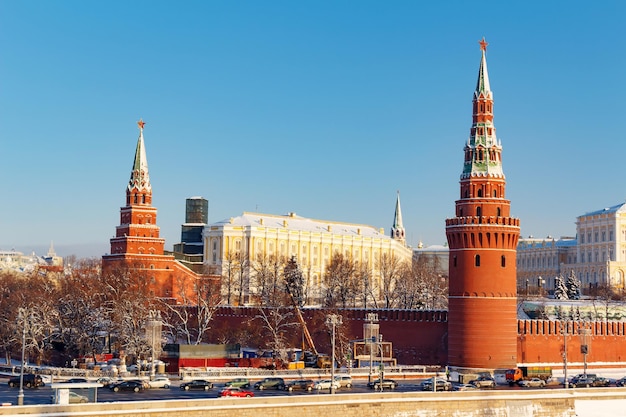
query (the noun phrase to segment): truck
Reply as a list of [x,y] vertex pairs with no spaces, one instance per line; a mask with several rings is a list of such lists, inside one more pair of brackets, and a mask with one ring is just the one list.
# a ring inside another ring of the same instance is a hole
[[523,366],[507,370],[505,374],[506,380],[510,386],[512,386],[520,381],[535,378],[539,378],[546,381],[552,376],[552,371],[551,367],[533,366]]

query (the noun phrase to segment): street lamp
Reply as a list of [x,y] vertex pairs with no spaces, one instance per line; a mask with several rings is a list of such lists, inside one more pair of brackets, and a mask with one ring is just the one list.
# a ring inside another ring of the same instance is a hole
[[538,280],[538,290],[539,296],[542,296],[543,292],[543,286],[545,282],[545,281],[540,275],[537,280]]
[[564,342],[563,344],[564,348],[563,352],[564,370],[564,386],[567,390],[568,386],[567,365],[567,343],[568,323],[565,319],[561,322],[562,326],[562,333],[564,338]]
[[367,331],[364,331],[365,341],[368,347],[370,356],[368,382],[372,382],[373,366],[373,344],[377,342],[377,338],[378,336],[374,333],[379,333],[374,331],[374,324],[378,323],[378,313],[368,313],[366,316],[366,321],[367,325],[366,327]]
[[19,390],[17,400],[17,405],[23,405],[24,397],[23,383],[24,375],[25,348],[26,343],[27,319],[27,310],[21,306],[18,310],[18,322],[22,320],[22,350],[21,354],[20,375],[20,379]]
[[150,378],[152,381],[155,377],[155,367],[156,363],[155,362],[157,357],[160,352],[160,345],[157,353],[156,343],[161,339],[162,320],[161,317],[161,312],[157,310],[150,310],[148,316],[147,331],[147,335],[150,340],[151,352],[152,356],[150,374]]
[[587,355],[589,352],[589,345],[591,341],[591,329],[587,328],[583,328],[585,329],[580,329],[581,346],[580,348],[583,355],[583,360],[584,364],[583,373],[586,378],[587,374]]
[[332,326],[332,337],[331,342],[332,346],[331,365],[331,374],[330,393],[333,394],[335,393],[335,377],[334,379],[335,371],[335,330],[337,326],[342,324],[342,315],[332,314],[327,317],[326,324]]

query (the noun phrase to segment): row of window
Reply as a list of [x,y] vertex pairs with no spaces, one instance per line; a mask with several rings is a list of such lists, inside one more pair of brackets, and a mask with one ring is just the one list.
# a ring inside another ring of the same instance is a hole
[[[585,232],[581,230],[580,234],[581,244],[589,243],[606,242],[607,240],[607,231],[597,231],[593,232],[593,242],[592,239],[592,232],[590,231]],[[613,241],[614,237],[613,230],[608,230],[608,241]],[[625,239],[626,237],[626,229],[623,232]]]
[[[474,255],[474,264],[477,268],[481,266],[481,257],[479,254],[475,254],[477,255]],[[506,267],[506,258],[503,254],[501,257],[501,267]],[[453,267],[457,267],[457,256],[453,256]]]

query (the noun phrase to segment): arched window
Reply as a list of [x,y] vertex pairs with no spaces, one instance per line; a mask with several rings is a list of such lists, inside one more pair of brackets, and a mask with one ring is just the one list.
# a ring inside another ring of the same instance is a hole
[[501,257],[501,267],[506,267],[506,258],[503,254]]
[[497,217],[501,217],[501,209],[499,206],[497,209]]
[[483,195],[483,193],[482,188],[479,188],[477,192],[477,196],[480,197],[484,196]]
[[480,255],[476,254],[478,255],[475,255],[475,266],[478,267],[480,266]]
[[476,216],[480,217],[482,216],[482,212],[481,207],[477,207],[476,212]]

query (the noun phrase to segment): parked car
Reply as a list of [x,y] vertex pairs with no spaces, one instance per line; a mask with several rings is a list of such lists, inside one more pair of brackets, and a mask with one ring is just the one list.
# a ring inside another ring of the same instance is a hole
[[370,388],[375,390],[379,390],[387,388],[388,389],[394,389],[399,385],[395,380],[391,379],[383,379],[382,381],[378,379],[376,380],[371,381],[367,384],[368,388]]
[[272,389],[281,390],[285,388],[285,383],[283,378],[272,377],[268,377],[263,379],[264,380],[259,381],[254,384],[254,388],[260,390],[268,389]]
[[347,388],[351,388],[353,384],[352,381],[352,377],[349,375],[337,375],[333,378],[338,382],[339,388],[343,388],[343,387]]
[[163,388],[168,389],[171,385],[171,381],[168,377],[164,376],[157,376],[159,377],[155,377],[155,379],[151,381],[149,381],[149,387],[152,388]]
[[126,380],[128,381],[123,381],[117,384],[111,385],[109,389],[115,392],[124,391],[128,391],[139,392],[144,390],[144,386],[141,381],[131,380]]
[[238,387],[226,387],[218,392],[218,397],[254,397],[254,392]]
[[326,389],[331,389],[331,385],[333,389],[338,389],[339,385],[337,381],[333,381],[329,379],[325,379],[327,380],[319,380],[315,382],[314,388],[319,391],[319,390]]
[[302,380],[296,380],[288,382],[285,386],[285,390],[289,391],[300,390],[312,391],[313,390],[315,386],[315,382],[313,380],[309,379],[304,379]]
[[[452,389],[452,383],[442,378],[436,378],[436,391],[448,391]],[[433,391],[433,380],[434,379],[430,378],[423,381],[420,385],[421,391]]]
[[250,388],[250,383],[249,379],[245,378],[235,378],[225,383],[225,387],[226,387]]
[[452,389],[455,391],[470,391],[477,390],[477,388],[475,385],[469,384],[460,384],[458,385],[454,385]]
[[105,387],[108,387],[109,385],[113,385],[117,383],[121,382],[121,380],[115,379],[108,377],[102,377],[98,379],[97,378],[96,382],[101,384]]
[[[34,374],[24,374],[22,382],[23,386],[27,388],[32,388],[41,387],[45,385],[41,376]],[[20,386],[20,375],[11,377],[8,381],[8,386],[12,388]]]
[[610,381],[608,378],[602,377],[596,377],[592,385],[596,387],[606,387],[610,386]]
[[571,381],[570,382],[570,387],[574,388],[585,387],[589,387],[594,386],[595,381],[596,377],[587,376],[587,377],[582,376],[576,378]]
[[476,379],[469,382],[470,384],[474,385],[479,388],[495,388],[497,384],[496,385],[495,379],[489,376],[481,376]]
[[[69,391],[69,394],[68,401],[70,404],[79,403],[85,403],[89,402],[89,401],[88,397],[76,393],[72,391]],[[56,404],[57,400],[54,395],[52,396],[51,397],[51,403]]]
[[207,391],[213,388],[213,383],[210,382],[205,380],[197,379],[196,380],[192,380],[187,382],[185,382],[180,385],[180,389],[185,391],[192,390],[203,390]]
[[530,378],[532,379],[519,380],[517,384],[521,387],[537,387],[542,388],[546,386],[546,382],[543,380],[539,378]]
[[626,376],[621,378],[616,381],[615,385],[619,387],[625,387],[626,385]]
[[71,378],[69,379],[61,382],[70,383],[86,383],[89,381],[85,378]]

